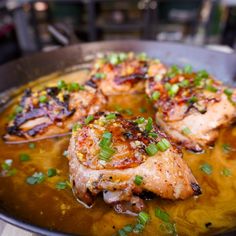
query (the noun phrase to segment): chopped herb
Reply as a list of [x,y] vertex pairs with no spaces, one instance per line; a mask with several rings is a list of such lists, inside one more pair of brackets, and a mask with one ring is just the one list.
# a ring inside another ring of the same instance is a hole
[[185,127],[182,129],[182,133],[185,135],[187,135],[191,134],[191,130],[187,127]]
[[122,229],[121,229],[119,230],[118,231],[118,235],[121,236],[127,236],[126,232]]
[[147,123],[145,127],[145,131],[149,133],[153,128],[153,121],[151,117],[149,117]]
[[159,91],[155,91],[152,95],[152,99],[153,101],[157,101],[158,100],[160,96],[160,92]]
[[108,120],[116,119],[117,115],[115,113],[111,113],[105,116],[107,117],[104,117]]
[[200,170],[207,174],[208,175],[212,174],[213,169],[211,165],[207,163],[204,163],[204,164],[200,166]]
[[106,75],[103,73],[97,73],[94,75],[96,78],[97,79],[101,79],[105,78]]
[[13,168],[13,169],[8,170],[7,175],[8,176],[13,176],[17,173],[17,169]]
[[49,168],[51,169],[48,169],[47,174],[48,177],[52,177],[57,175],[57,170],[53,168]]
[[141,233],[144,229],[144,225],[140,223],[138,223],[134,226],[133,231],[133,232],[137,234]]
[[135,122],[138,124],[141,124],[145,122],[145,118],[144,117],[141,117],[137,118]]
[[26,179],[26,182],[31,185],[33,185],[41,183],[44,181],[46,177],[45,176],[42,172],[35,172],[34,174]]
[[94,120],[94,116],[92,115],[88,115],[86,119],[85,120],[85,124],[89,124],[90,122]]
[[147,153],[149,156],[153,156],[158,152],[158,148],[157,148],[156,144],[152,143],[148,145],[145,149]]
[[134,181],[135,184],[139,186],[140,185],[141,185],[143,181],[143,177],[139,175],[136,175]]
[[112,134],[110,132],[106,131],[105,131],[102,137],[102,139],[99,144],[99,146],[103,148],[104,147],[112,145],[111,144]]
[[177,75],[182,73],[182,71],[177,65],[173,65],[169,70],[167,73],[167,76],[171,78],[176,76]]
[[124,225],[123,230],[127,233],[129,233],[133,231],[133,226],[130,224],[129,224],[125,226]]
[[79,129],[82,128],[82,124],[78,123],[74,123],[76,124],[73,124],[72,129],[73,132],[75,132]]
[[178,234],[176,228],[175,223],[169,222],[168,223],[164,222],[160,225],[160,229],[167,232],[169,234],[174,235],[172,236],[177,236]]
[[231,89],[225,89],[224,92],[227,96],[231,96],[233,94],[233,90]]
[[158,137],[158,134],[154,132],[150,132],[148,135],[149,137],[156,138]]
[[45,95],[43,95],[39,97],[39,102],[42,103],[46,103],[48,99],[47,98]]
[[163,138],[162,140],[161,138],[161,142],[160,140],[156,145],[158,149],[159,150],[163,152],[167,150],[171,145],[169,141],[167,139]]
[[162,220],[162,221],[166,222],[170,222],[170,217],[168,213],[164,211],[160,208],[156,208],[155,211],[155,216]]
[[190,65],[185,65],[184,69],[184,73],[189,74],[193,73],[192,72],[192,66]]
[[100,159],[105,161],[109,161],[111,157],[115,152],[116,151],[112,148],[108,146],[105,146],[101,148],[99,156]]
[[110,54],[108,58],[110,63],[114,65],[116,65],[120,63],[119,57],[118,54],[112,53],[114,54]]
[[171,88],[171,84],[167,82],[167,84],[166,82],[164,86],[166,90],[169,90]]
[[66,150],[63,152],[63,156],[66,157],[68,156],[68,150]]
[[207,90],[211,92],[215,93],[219,90],[217,88],[211,85],[207,85],[206,87],[206,91]]
[[19,106],[18,105],[15,109],[15,113],[17,114],[22,112],[23,111],[23,107]]
[[119,57],[120,61],[125,61],[128,57],[126,53],[119,53]]
[[19,155],[20,159],[20,161],[25,162],[25,161],[29,161],[30,160],[30,156],[27,154],[23,153]]
[[139,222],[143,225],[147,224],[150,219],[150,217],[148,213],[142,211],[142,213],[141,211],[138,215],[138,218]]
[[180,88],[181,87],[185,87],[189,86],[190,83],[188,79],[187,81],[186,79],[182,81],[179,83]]
[[232,175],[232,173],[230,169],[226,168],[224,168],[221,172],[221,174],[227,177]]
[[56,189],[61,190],[62,190],[66,189],[68,185],[67,181],[59,181],[61,182],[57,182],[56,185]]
[[69,84],[68,88],[69,92],[70,90],[71,92],[80,90],[80,86],[79,83],[75,82],[73,82]]
[[139,108],[139,112],[144,113],[148,112],[146,111],[148,110],[144,107],[140,107],[142,108]]
[[123,112],[130,116],[133,115],[133,111],[131,109],[127,108],[128,109],[124,109]]
[[232,149],[230,145],[226,143],[224,144],[222,144],[222,148],[224,153],[228,153],[232,151]]
[[2,169],[5,170],[10,170],[11,166],[12,166],[12,162],[14,162],[10,159],[6,159],[8,160],[5,160],[5,162],[1,164]]
[[198,101],[198,98],[195,96],[193,96],[188,100],[189,101],[187,102],[192,104]]
[[36,146],[36,144],[34,143],[29,143],[29,147],[30,149],[34,149]]
[[198,76],[205,79],[209,77],[209,75],[206,70],[200,70],[199,72],[198,70],[197,76]]
[[63,89],[67,87],[65,81],[61,80],[60,79],[57,83],[57,87],[60,89]]
[[173,97],[178,93],[179,89],[179,88],[178,84],[173,84],[168,91],[169,96]]

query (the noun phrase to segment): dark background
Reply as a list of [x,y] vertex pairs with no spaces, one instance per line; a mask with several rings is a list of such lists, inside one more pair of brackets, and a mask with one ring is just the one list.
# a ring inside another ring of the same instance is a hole
[[[236,1],[230,0],[122,0],[118,1],[112,0],[49,0],[45,1],[25,0],[0,0],[0,64],[2,64],[19,57],[42,51],[47,51],[72,44],[95,41],[122,39],[147,39],[163,41],[181,42],[185,44],[198,45],[216,45],[218,50],[230,51],[235,48],[236,20]],[[220,44],[228,47],[219,47]]]

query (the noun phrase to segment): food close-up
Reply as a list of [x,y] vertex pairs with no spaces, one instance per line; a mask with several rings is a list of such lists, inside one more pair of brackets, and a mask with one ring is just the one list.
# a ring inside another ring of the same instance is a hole
[[83,66],[60,73],[42,77],[20,87],[1,110],[0,123],[0,147],[1,151],[0,164],[0,202],[3,209],[14,216],[37,226],[61,233],[92,236],[161,235],[215,235],[235,229],[236,225],[236,162],[235,158],[236,142],[236,91],[234,87],[222,82],[220,77],[216,77],[204,68],[196,69],[194,65],[188,64],[180,65],[167,63],[144,52],[124,51],[110,51],[101,53],[94,53],[92,59]]

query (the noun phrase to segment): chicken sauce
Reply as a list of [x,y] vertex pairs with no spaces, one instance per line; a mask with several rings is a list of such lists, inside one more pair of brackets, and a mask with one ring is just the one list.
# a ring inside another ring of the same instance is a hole
[[[8,159],[13,160],[11,168],[15,168],[17,171],[14,176],[0,177],[0,207],[14,216],[32,224],[54,230],[82,235],[114,235],[123,227],[128,224],[135,224],[137,217],[118,214],[109,206],[104,203],[102,199],[98,197],[93,208],[87,209],[76,201],[70,188],[59,190],[55,187],[58,182],[68,180],[68,160],[63,154],[67,149],[69,141],[69,136],[34,142],[30,149],[29,144],[6,145],[0,138],[0,165]],[[170,215],[171,220],[175,222],[178,235],[212,235],[235,229],[236,225],[236,160],[235,156],[236,150],[236,127],[222,130],[214,148],[208,149],[205,153],[197,154],[185,151],[184,158],[192,170],[202,189],[202,195],[182,201],[174,201],[164,200],[157,197],[152,200],[146,201],[146,210],[152,218],[140,235],[170,235],[169,231],[163,226],[163,222],[155,216],[155,209],[159,207]],[[122,109],[127,117],[134,115],[138,115],[146,117],[150,116],[154,117],[154,112],[145,95],[110,96],[107,106],[107,110]],[[41,87],[55,84],[59,79],[68,82],[85,80],[86,71],[75,71],[67,74],[54,74],[31,83],[30,87]],[[57,175],[51,178],[47,177],[44,182],[33,185],[26,184],[27,177],[31,176],[36,172],[42,172],[46,175],[49,168],[57,168]],[[9,115],[13,110],[14,102],[18,101],[18,96],[0,115],[0,135],[4,134]],[[27,161],[20,161],[19,154],[28,154],[31,158]]]

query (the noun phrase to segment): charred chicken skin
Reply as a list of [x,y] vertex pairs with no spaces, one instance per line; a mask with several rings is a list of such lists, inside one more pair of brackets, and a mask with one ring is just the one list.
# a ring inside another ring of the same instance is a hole
[[206,145],[214,142],[218,135],[219,129],[220,127],[228,125],[235,120],[236,115],[235,102],[235,91],[226,87],[220,82],[214,79],[205,71],[200,71],[196,73],[193,73],[191,67],[187,66],[182,70],[176,66],[172,66],[162,77],[158,76],[154,76],[147,81],[146,86],[146,92],[151,99],[154,106],[157,110],[156,116],[157,122],[165,131],[170,136],[178,143],[194,151],[201,151]]
[[97,194],[102,193],[105,202],[113,205],[116,211],[124,213],[136,212],[141,211],[144,206],[143,199],[147,198],[151,195],[156,195],[168,199],[185,199],[194,195],[199,195],[201,192],[199,185],[185,162],[182,158],[182,153],[173,145],[165,134],[159,130],[155,124],[153,124],[151,118],[145,119],[141,117],[136,119],[128,120],[124,119],[120,114],[114,113],[99,113],[77,124],[77,130],[73,131],[68,151],[70,178],[74,193],[78,200],[86,206],[91,207]]
[[111,53],[103,56],[102,58],[97,58],[93,64],[91,73],[90,74],[90,80],[86,83],[95,87],[99,87],[105,95],[114,95],[126,93],[144,93],[145,80],[149,77],[149,74],[162,74],[167,68],[157,60],[153,60],[147,57],[146,54],[122,53]]
[[71,131],[72,125],[82,117],[92,114],[100,110],[106,102],[106,100],[102,93],[92,87],[86,86],[82,86],[77,83],[66,84],[64,81],[59,81],[58,87],[48,87],[39,91],[33,91],[30,89],[26,90],[19,104],[16,108],[13,119],[7,126],[7,134],[4,135],[4,140],[9,143],[29,141],[50,137],[67,133]]

